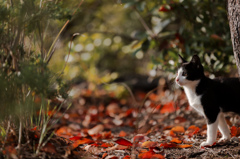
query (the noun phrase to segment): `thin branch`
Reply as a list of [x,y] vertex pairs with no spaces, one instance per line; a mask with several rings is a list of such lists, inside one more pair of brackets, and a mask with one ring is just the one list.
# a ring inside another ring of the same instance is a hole
[[[55,50],[56,46],[56,44],[61,34],[66,27],[70,21],[71,20],[67,20],[67,21],[61,29],[57,36],[53,42],[49,50],[47,55],[44,59],[44,62],[45,60],[47,64],[48,64]],[[73,16],[77,11],[80,7],[84,1],[85,0],[82,0],[79,4],[77,8],[77,10],[76,8],[72,15]]]
[[136,15],[140,22],[142,24],[146,31],[150,33],[152,35],[149,35],[153,38],[156,36],[148,26],[147,24],[141,16],[139,12],[135,9],[135,11]]

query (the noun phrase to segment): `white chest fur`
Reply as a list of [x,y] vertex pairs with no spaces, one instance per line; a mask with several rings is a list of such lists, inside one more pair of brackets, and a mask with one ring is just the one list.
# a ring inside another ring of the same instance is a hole
[[202,97],[201,95],[197,95],[195,89],[196,91],[196,86],[198,85],[199,81],[199,80],[195,81],[192,81],[186,85],[184,86],[183,87],[185,92],[188,99],[188,101],[191,107],[192,107],[196,110],[202,115],[205,116],[201,102],[201,97]]

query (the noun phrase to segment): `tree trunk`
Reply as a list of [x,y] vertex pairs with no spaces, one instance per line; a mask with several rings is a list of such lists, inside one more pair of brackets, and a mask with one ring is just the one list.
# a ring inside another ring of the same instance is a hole
[[[228,15],[229,25],[230,27],[231,37],[233,49],[234,56],[235,58],[239,76],[240,76],[240,0],[228,0],[228,7],[227,5]],[[220,25],[219,27],[221,27]]]

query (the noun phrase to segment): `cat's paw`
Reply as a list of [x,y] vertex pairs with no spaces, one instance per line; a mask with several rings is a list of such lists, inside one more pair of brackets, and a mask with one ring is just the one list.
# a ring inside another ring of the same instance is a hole
[[200,147],[210,147],[216,144],[216,142],[202,142],[200,145]]
[[229,141],[230,141],[231,137],[230,135],[228,136],[223,136],[220,140],[219,138],[218,143],[225,143]]

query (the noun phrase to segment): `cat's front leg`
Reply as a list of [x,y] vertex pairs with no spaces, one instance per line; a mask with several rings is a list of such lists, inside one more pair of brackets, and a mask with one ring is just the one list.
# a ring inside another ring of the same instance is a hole
[[223,113],[220,113],[219,116],[219,122],[218,127],[222,135],[222,138],[217,142],[222,142],[230,140],[231,137],[230,132],[230,131],[227,124]]
[[201,143],[200,147],[208,146],[212,146],[215,142],[217,137],[218,121],[217,119],[214,123],[208,124],[207,125],[207,139],[206,141]]

